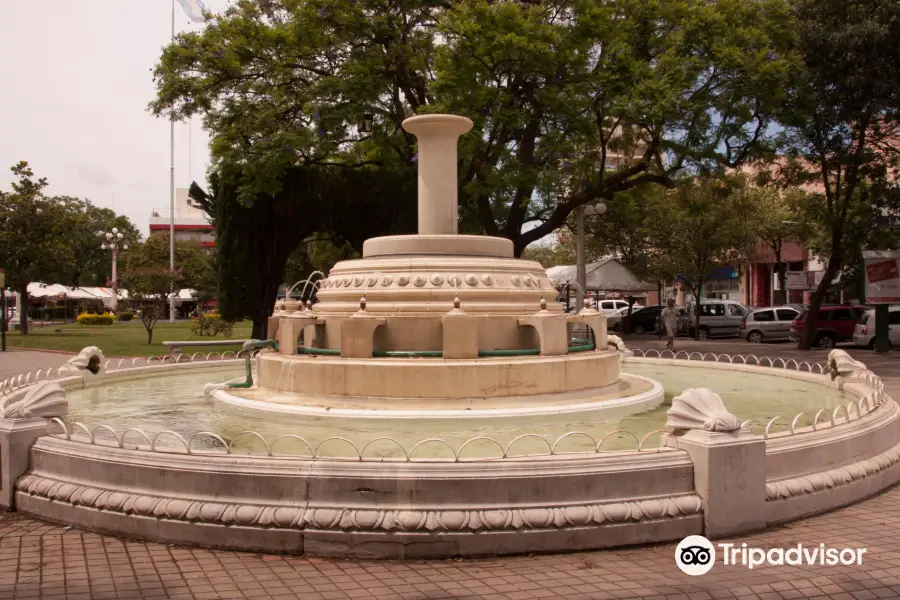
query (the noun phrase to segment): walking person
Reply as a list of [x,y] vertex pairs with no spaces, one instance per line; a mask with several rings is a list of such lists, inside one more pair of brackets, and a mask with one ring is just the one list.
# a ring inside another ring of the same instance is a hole
[[661,325],[665,328],[667,339],[667,349],[674,352],[674,341],[677,330],[678,312],[675,306],[675,300],[671,298],[667,300],[667,307],[661,312],[660,319]]

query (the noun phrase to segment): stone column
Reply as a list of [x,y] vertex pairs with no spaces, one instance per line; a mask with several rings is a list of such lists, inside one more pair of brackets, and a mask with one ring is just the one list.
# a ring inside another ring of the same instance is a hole
[[666,437],[666,445],[687,452],[693,464],[695,490],[704,501],[704,534],[709,540],[736,535],[764,528],[766,524],[766,444],[762,438],[742,429],[740,419],[728,412],[720,396],[705,388],[690,388],[673,399],[666,426],[675,430],[675,435]]
[[470,119],[456,115],[433,114],[411,117],[402,123],[403,128],[417,137],[418,145],[418,233],[422,235],[435,234],[454,235],[458,233],[457,141],[459,136],[469,131],[473,125]]
[[766,524],[766,503],[765,440],[747,431],[724,433],[692,430],[676,438],[668,437],[667,444],[687,452],[693,463],[695,489],[704,502],[704,534],[709,540],[737,535],[765,528]]
[[0,418],[0,509],[14,510],[15,483],[29,468],[30,447],[37,438],[46,433],[47,425],[47,420],[43,418],[11,419]]

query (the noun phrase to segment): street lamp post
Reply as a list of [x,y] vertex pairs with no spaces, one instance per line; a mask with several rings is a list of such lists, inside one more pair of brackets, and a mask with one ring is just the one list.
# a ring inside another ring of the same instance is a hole
[[578,286],[576,293],[576,307],[578,311],[582,310],[584,303],[586,284],[585,228],[585,216],[602,216],[607,210],[606,203],[600,202],[594,205],[585,205],[579,206],[576,210],[576,278]]
[[117,276],[117,266],[118,250],[128,250],[128,244],[123,241],[123,235],[115,226],[111,231],[104,233],[102,236],[101,248],[104,250],[111,250],[112,254],[112,261],[111,284],[115,303],[116,311],[118,307]]

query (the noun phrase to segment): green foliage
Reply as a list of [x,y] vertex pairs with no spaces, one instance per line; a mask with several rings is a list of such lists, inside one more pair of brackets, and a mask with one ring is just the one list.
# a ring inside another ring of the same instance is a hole
[[525,249],[522,255],[523,259],[539,262],[545,268],[549,268],[554,266],[575,264],[576,258],[574,239],[573,235],[568,235],[564,233],[559,233],[553,243],[545,244],[534,244]]
[[231,337],[233,330],[233,324],[225,320],[217,313],[213,312],[199,314],[193,321],[191,331],[192,335],[214,337],[220,333],[225,337]]
[[[441,111],[460,113],[474,119],[474,131],[462,138],[460,156],[461,228],[512,238],[518,255],[531,243],[563,225],[575,207],[648,183],[671,185],[682,169],[734,166],[766,150],[766,134],[795,57],[788,49],[793,23],[782,0],[611,0],[601,3],[583,0],[563,3],[478,0],[415,0],[386,4],[378,0],[271,0],[264,3],[241,0],[231,4],[200,33],[181,34],[164,52],[154,72],[158,92],[151,111],[181,118],[200,113],[210,133],[213,161],[220,174],[236,183],[236,199],[247,204],[283,191],[288,170],[297,165],[377,165],[390,171],[412,166],[416,139],[401,129],[402,120],[416,114]],[[371,114],[371,127],[361,127]]]
[[[215,175],[210,179],[214,194],[208,194],[195,185],[191,190],[191,196],[213,219],[216,226],[217,246],[216,272],[219,308],[224,318],[232,322],[249,317],[254,323],[253,338],[264,339],[266,320],[273,308],[278,289],[284,282],[288,259],[302,241],[308,239],[317,232],[330,232],[336,246],[352,248],[359,252],[365,239],[379,235],[412,232],[415,221],[415,173],[412,169],[390,170],[373,168],[347,169],[335,167],[295,167],[284,174],[281,191],[275,195],[259,194],[249,204],[239,201],[239,181]],[[308,271],[297,278],[306,278]]]
[[131,311],[119,311],[116,315],[117,319],[122,322],[128,322],[133,320],[135,316],[135,313]]
[[878,212],[896,200],[896,175],[900,156],[898,119],[900,108],[900,3],[877,0],[792,0],[798,26],[797,49],[803,60],[792,74],[791,92],[778,117],[785,126],[783,141],[797,157],[801,176],[814,185],[819,196],[814,196],[808,206],[810,216],[821,226],[821,235],[813,243],[827,263],[823,280],[813,296],[800,346],[807,349],[811,344],[815,318],[829,286],[847,262],[857,262],[859,248]]
[[88,313],[81,313],[76,319],[79,324],[84,325],[112,325],[115,320],[115,316],[109,313],[105,312],[100,314]]
[[147,343],[151,345],[153,330],[157,321],[165,315],[168,295],[181,288],[200,286],[212,278],[212,259],[195,244],[176,240],[175,249],[175,270],[169,269],[169,241],[166,235],[151,235],[146,241],[131,249],[127,255],[122,282],[122,287],[128,290],[130,301],[139,303],[141,320],[147,332]]
[[644,184],[630,190],[616,194],[607,204],[607,213],[598,217],[586,217],[586,248],[589,255],[598,256],[616,256],[639,277],[650,281],[669,279],[678,274],[666,271],[663,264],[665,250],[659,239],[668,224],[663,220],[667,203],[671,201],[671,193],[666,189],[654,184]]
[[7,285],[22,294],[23,300],[21,329],[24,335],[28,333],[27,287],[30,282],[39,281],[72,285],[105,283],[110,270],[110,253],[101,249],[98,231],[116,225],[126,234],[126,240],[137,240],[139,234],[126,217],[116,217],[112,210],[95,208],[90,202],[69,196],[49,197],[43,193],[48,184],[45,178],[36,178],[27,163],[23,161],[11,168],[15,178],[11,192],[0,192],[0,263],[6,271]]
[[[327,274],[337,262],[360,257],[360,253],[347,242],[340,242],[325,234],[314,234],[301,243],[288,258],[285,269],[284,281],[289,290],[295,283],[305,280],[316,271]],[[311,289],[307,288],[306,293],[301,299],[300,295],[304,286],[299,286],[291,296],[305,301],[311,298]]]
[[[701,299],[704,284],[712,272],[721,267],[742,265],[751,254],[757,241],[753,218],[755,207],[747,191],[745,177],[702,177],[682,182],[677,189],[670,192],[659,206],[659,234],[656,238],[660,269],[675,276],[688,287],[694,299]],[[699,302],[696,302],[695,332],[699,331]]]

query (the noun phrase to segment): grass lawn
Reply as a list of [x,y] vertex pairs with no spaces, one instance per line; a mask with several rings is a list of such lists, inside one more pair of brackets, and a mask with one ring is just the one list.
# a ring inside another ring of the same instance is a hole
[[[162,345],[162,341],[214,341],[226,339],[251,339],[252,322],[246,321],[235,324],[231,338],[226,338],[221,335],[214,337],[202,337],[191,334],[191,321],[178,321],[174,323],[159,321],[153,330],[153,344],[147,344],[147,334],[142,322],[138,319],[130,322],[116,322],[111,325],[96,325],[88,326],[76,324],[58,325],[32,329],[28,335],[11,331],[7,333],[7,346],[14,348],[25,348],[39,350],[53,350],[76,352],[87,346],[98,346],[106,356],[151,356],[168,354],[168,348]],[[239,347],[200,347],[182,350],[187,353],[198,351],[238,351]]]

